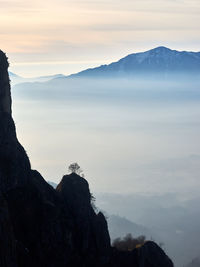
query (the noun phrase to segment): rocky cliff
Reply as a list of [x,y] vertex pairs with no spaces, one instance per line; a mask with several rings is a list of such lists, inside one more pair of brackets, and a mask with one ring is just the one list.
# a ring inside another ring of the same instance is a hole
[[0,112],[5,112],[11,114],[11,101],[10,86],[8,74],[8,66],[9,66],[6,55],[0,50]]
[[8,64],[7,59],[4,53],[0,50],[0,267],[79,267],[134,266],[146,267],[155,266],[171,267],[173,265],[171,261],[159,247],[154,242],[148,242],[140,249],[129,252],[121,252],[111,247],[107,224],[105,217],[101,212],[96,214],[91,205],[91,196],[87,181],[83,178],[75,174],[65,175],[62,179],[56,190],[48,184],[38,172],[32,169],[28,158],[25,151],[18,141],[16,135],[15,126],[11,114],[11,106],[10,87],[8,73]]

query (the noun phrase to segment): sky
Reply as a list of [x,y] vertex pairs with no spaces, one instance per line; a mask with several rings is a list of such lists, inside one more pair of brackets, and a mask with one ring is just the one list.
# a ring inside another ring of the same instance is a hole
[[0,0],[0,9],[1,13],[0,20],[0,36],[1,44],[0,49],[7,52],[11,66],[10,70],[24,77],[31,77],[59,73],[68,74],[76,72],[89,67],[93,67],[115,61],[128,54],[135,52],[147,50],[157,46],[163,45],[173,49],[199,51],[200,39],[200,0],[194,0],[89,0],[51,0],[41,1],[37,0],[33,1],[17,0]]

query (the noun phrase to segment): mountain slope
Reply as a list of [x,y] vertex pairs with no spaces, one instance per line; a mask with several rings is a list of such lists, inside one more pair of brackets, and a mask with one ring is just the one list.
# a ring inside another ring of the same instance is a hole
[[134,238],[135,236],[135,238],[142,235],[146,236],[147,241],[155,235],[147,228],[141,225],[135,223],[129,220],[124,217],[121,217],[117,215],[110,215],[112,216],[108,216],[108,224],[110,235],[112,240],[119,237],[123,237],[129,233],[131,233]]
[[[33,83],[56,82],[66,80],[73,78],[98,78],[131,77],[141,78],[148,77],[164,77],[168,78],[173,77],[177,78],[179,75],[186,77],[191,75],[200,77],[200,52],[177,51],[164,47],[158,47],[153,49],[152,49],[145,52],[135,53],[129,55],[123,58],[116,62],[111,63],[107,65],[102,65],[98,67],[92,68],[87,69],[83,71],[66,76],[62,74],[29,78],[24,78],[17,75],[11,72],[9,74],[11,81],[12,85],[24,83]],[[25,84],[26,88],[29,85]]]
[[79,73],[71,75],[71,77],[96,77],[100,76],[121,75],[137,75],[145,73],[146,74],[158,73],[162,74],[162,73],[166,74],[175,72],[179,72],[200,73],[200,52],[191,52],[183,51],[181,52],[164,47],[158,47],[148,51],[139,53],[134,53],[127,56],[119,60],[108,65],[103,65],[96,68],[88,69]]

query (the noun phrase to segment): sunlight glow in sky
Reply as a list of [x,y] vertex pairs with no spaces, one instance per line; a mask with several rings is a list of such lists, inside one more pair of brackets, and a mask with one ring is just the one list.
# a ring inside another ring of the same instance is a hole
[[157,46],[163,45],[174,49],[199,51],[200,39],[199,33],[200,27],[200,0],[126,0],[122,1],[116,0],[53,0],[41,1],[37,0],[33,1],[17,0],[0,0],[0,8],[1,12],[0,21],[0,36],[1,44],[0,48],[8,54],[11,64],[11,70],[23,76],[27,76],[42,75],[60,73],[68,74],[85,68],[91,66],[91,67],[113,61],[134,52],[147,50]]

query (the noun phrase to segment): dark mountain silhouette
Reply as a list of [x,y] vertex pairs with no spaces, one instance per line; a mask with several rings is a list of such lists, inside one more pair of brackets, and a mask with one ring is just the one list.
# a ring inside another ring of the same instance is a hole
[[[107,212],[104,211],[102,212],[106,214],[110,236],[112,240],[116,238],[124,236],[128,233],[130,233],[136,237],[144,235],[147,239],[155,238],[155,233],[151,230],[146,227],[142,225],[137,224],[124,217],[122,217],[118,215],[108,215]],[[51,181],[48,181],[49,184],[54,188],[58,187],[57,186],[57,184]],[[158,242],[157,238],[156,239]]]
[[[105,214],[106,214],[108,225],[109,233],[112,240],[113,240],[116,238],[125,236],[128,233],[130,233],[136,237],[144,235],[147,239],[155,238],[157,242],[158,241],[161,239],[158,240],[157,235],[155,237],[155,233],[150,229],[142,225],[137,224],[124,217],[122,217],[118,215],[109,215],[107,212],[103,211],[101,211]],[[54,188],[58,187],[57,186],[57,184],[51,181],[48,181],[49,184]]]
[[7,59],[4,53],[0,50],[0,239],[1,243],[0,250],[0,267],[54,267],[96,267],[133,266],[148,267],[153,266],[172,267],[173,265],[171,261],[159,246],[152,242],[147,242],[140,248],[136,250],[122,252],[111,247],[106,218],[100,211],[97,215],[94,211],[91,204],[91,195],[89,190],[89,186],[86,180],[74,173],[63,177],[56,190],[46,182],[39,172],[32,170],[29,159],[24,149],[18,141],[16,134],[15,126],[12,117],[10,87],[8,73],[7,69],[8,65]]
[[173,75],[179,73],[195,74],[200,75],[200,52],[192,52],[171,50],[171,49],[164,47],[158,47],[151,50],[144,52],[131,54],[123,58],[116,62],[107,65],[103,65],[95,68],[88,69],[72,75],[69,77],[99,77],[106,76],[104,77],[123,76],[127,76],[136,77],[139,75],[166,75],[164,76]]

